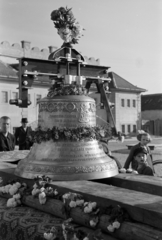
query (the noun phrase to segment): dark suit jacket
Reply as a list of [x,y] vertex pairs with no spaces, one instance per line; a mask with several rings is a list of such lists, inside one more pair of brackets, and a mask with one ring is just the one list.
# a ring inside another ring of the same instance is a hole
[[[139,143],[135,145],[131,148],[131,149],[128,157],[124,165],[124,168],[128,169],[130,164],[131,164],[132,168],[135,170],[137,170],[138,164],[134,159],[134,151],[142,145]],[[148,153],[147,157],[147,161],[149,165],[153,170],[154,172],[153,163],[153,158],[149,147],[147,146],[146,145],[147,153]]]
[[0,132],[0,152],[6,151],[10,151],[14,150],[15,146],[15,140],[14,135],[13,135],[10,133],[9,132],[6,138],[2,132]]
[[26,132],[22,126],[17,128],[15,133],[16,145],[19,145],[19,150],[29,150],[31,146],[31,143],[28,138],[30,135],[32,131],[31,127],[27,127]]
[[142,168],[138,169],[138,173],[140,174],[147,175],[154,176],[153,171],[150,166],[147,166],[143,165]]

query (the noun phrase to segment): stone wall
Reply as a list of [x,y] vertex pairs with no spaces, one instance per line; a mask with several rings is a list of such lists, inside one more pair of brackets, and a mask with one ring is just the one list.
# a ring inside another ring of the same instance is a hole
[[[4,41],[0,43],[0,55],[3,56],[16,58],[20,58],[24,57],[31,58],[48,60],[48,58],[50,54],[58,49],[58,47],[54,46],[50,46],[47,48],[43,49],[39,49],[39,47],[31,47],[31,42],[27,41],[21,41],[21,44],[19,43],[10,44],[8,41]],[[85,60],[86,60],[87,64],[96,65],[100,65],[100,60],[93,57],[90,57],[84,56]]]

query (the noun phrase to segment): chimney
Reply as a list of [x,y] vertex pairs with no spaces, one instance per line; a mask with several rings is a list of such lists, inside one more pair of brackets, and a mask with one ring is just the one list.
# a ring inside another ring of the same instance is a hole
[[27,41],[23,41],[25,40],[21,41],[22,47],[23,49],[28,50],[30,49],[30,46],[31,42]]
[[55,46],[51,46],[47,47],[49,48],[49,53],[54,53],[52,52],[56,51],[57,47]]

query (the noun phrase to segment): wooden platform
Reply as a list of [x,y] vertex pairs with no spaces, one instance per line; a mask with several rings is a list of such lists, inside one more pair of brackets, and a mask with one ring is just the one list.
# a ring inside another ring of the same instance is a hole
[[[161,226],[162,218],[162,182],[161,178],[144,176],[137,176],[129,174],[120,174],[117,176],[106,180],[107,182],[102,183],[100,179],[100,183],[92,181],[70,181],[62,182],[54,181],[51,185],[61,193],[74,192],[82,194],[84,197],[85,201],[96,201],[100,208],[104,208],[112,205],[114,206],[119,205],[126,209],[132,221],[122,223],[122,227],[110,235],[117,239],[130,240],[149,240],[162,239],[162,224]],[[33,198],[32,196],[28,196],[23,203],[26,205],[38,209],[41,211],[48,212],[58,217],[64,218],[61,211],[62,203],[57,200],[49,200],[47,205],[40,205],[38,200]],[[80,210],[76,208],[71,211],[71,217],[79,224],[85,226],[89,218],[87,214],[85,214]],[[109,221],[109,216],[102,214],[98,227],[109,236],[110,232],[106,229]],[[5,183],[8,179],[12,179],[14,178],[13,174],[0,171],[0,175],[3,179]],[[33,180],[24,179],[29,186],[33,185]]]
[[162,196],[162,178],[143,175],[136,175],[129,173],[121,173],[117,175],[117,176],[105,179],[96,180],[97,182],[102,183],[108,185],[112,185],[118,187],[132,190],[140,192],[152,194],[153,195]]
[[[129,151],[135,144],[128,144],[130,145],[126,145]],[[155,149],[155,145],[149,145],[147,146],[151,149],[149,150],[154,150]]]

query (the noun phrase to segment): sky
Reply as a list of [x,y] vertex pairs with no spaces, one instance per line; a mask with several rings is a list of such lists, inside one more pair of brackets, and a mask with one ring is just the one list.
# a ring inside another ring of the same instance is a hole
[[60,7],[67,7],[71,8],[75,17],[81,25],[85,28],[84,35],[74,47],[77,51],[81,52],[83,56],[93,57],[100,60],[100,65],[111,67],[111,70],[134,85],[147,90],[144,94],[162,93],[162,72],[161,68],[162,64],[162,0],[0,0],[0,42],[7,41],[11,44],[16,43],[20,43],[22,40],[31,41],[31,47],[47,48],[52,45],[60,48],[63,42],[59,36],[50,18],[51,12]]

